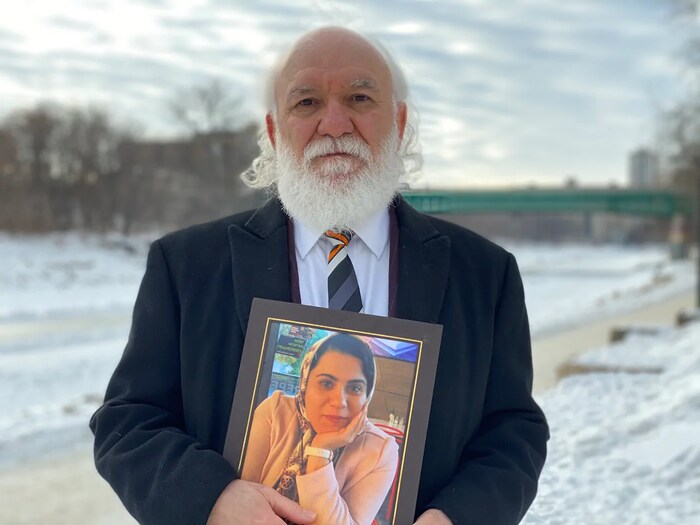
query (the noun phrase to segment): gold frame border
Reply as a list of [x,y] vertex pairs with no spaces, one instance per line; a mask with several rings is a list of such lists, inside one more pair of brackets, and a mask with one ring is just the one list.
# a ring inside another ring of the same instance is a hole
[[260,383],[260,376],[264,359],[266,346],[271,322],[276,322],[301,325],[340,332],[351,333],[383,338],[413,342],[418,344],[418,356],[415,363],[414,379],[411,396],[409,415],[404,435],[403,452],[401,460],[401,465],[397,482],[397,490],[393,508],[392,523],[395,523],[403,477],[407,446],[409,438],[420,366],[422,359],[422,351],[423,341],[409,338],[405,338],[384,334],[380,334],[363,331],[330,326],[273,317],[267,317],[260,352],[260,357],[246,425],[246,430],[240,455],[238,471],[241,472],[245,457],[245,452],[250,432],[250,427],[254,410],[255,401]]

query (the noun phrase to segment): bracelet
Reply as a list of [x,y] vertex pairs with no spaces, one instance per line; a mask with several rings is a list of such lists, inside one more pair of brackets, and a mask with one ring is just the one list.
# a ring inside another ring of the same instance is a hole
[[304,457],[312,456],[324,458],[331,462],[332,462],[334,455],[333,451],[327,449],[316,447],[311,446],[307,446],[304,450]]

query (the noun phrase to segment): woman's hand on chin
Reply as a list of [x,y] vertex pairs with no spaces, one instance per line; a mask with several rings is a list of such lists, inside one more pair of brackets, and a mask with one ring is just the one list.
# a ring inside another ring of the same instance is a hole
[[366,425],[367,417],[367,411],[368,407],[366,404],[348,423],[346,426],[336,431],[316,434],[312,440],[311,445],[312,446],[329,450],[336,450],[349,444],[360,434]]

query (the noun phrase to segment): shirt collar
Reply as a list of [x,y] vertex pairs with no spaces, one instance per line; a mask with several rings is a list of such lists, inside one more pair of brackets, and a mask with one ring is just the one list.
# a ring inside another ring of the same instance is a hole
[[[358,238],[371,250],[378,260],[386,248],[389,240],[389,227],[390,223],[388,207],[375,213],[365,220],[352,226],[356,238]],[[313,247],[322,237],[323,233],[309,227],[300,220],[294,220],[294,237],[296,252],[303,261],[306,257]]]

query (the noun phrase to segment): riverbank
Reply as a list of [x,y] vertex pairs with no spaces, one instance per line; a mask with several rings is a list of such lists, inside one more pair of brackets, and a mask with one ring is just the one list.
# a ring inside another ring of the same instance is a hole
[[685,308],[694,307],[695,296],[693,291],[686,291],[650,304],[646,304],[635,309],[588,322],[583,325],[566,329],[540,337],[532,338],[534,379],[533,391],[538,394],[554,387],[560,378],[558,372],[561,367],[586,351],[609,344],[610,333],[613,328],[645,324],[673,326],[678,312]]
[[66,456],[45,461],[32,461],[0,471],[0,523],[10,525],[37,525],[41,524],[62,525],[133,525],[137,522],[131,518],[107,483],[97,473],[93,462],[89,432],[86,427],[83,446]]

